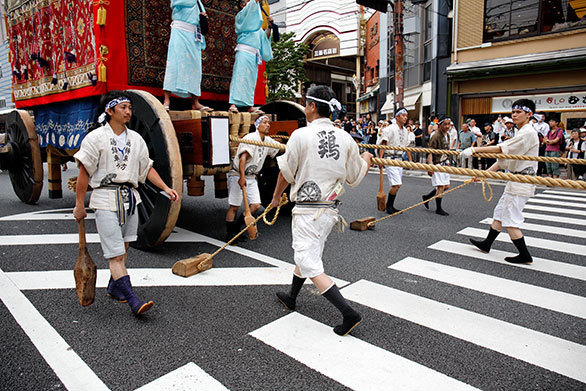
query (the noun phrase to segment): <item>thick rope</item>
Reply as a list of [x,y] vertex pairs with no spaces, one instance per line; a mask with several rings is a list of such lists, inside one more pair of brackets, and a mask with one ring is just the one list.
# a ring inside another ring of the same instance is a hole
[[[537,156],[516,155],[497,153],[475,153],[472,157],[518,160],[529,161],[548,162],[566,164],[582,165],[586,164],[586,159],[579,159],[561,158]],[[366,149],[372,149],[393,150],[411,152],[452,155],[460,155],[460,151],[424,148],[406,147],[391,146],[387,145],[365,144],[358,144],[359,148]],[[230,141],[249,144],[284,150],[286,145],[278,143],[270,143],[253,140],[247,140],[234,136],[230,136]]]
[[242,234],[247,231],[250,227],[254,225],[262,218],[267,225],[273,225],[276,221],[279,213],[282,206],[288,203],[287,193],[283,193],[280,200],[279,204],[276,209],[274,217],[272,221],[267,221],[266,216],[270,210],[274,209],[273,208],[272,204],[269,204],[263,213],[257,217],[254,221],[249,224],[224,245],[217,250],[208,257],[212,258],[232,243]]
[[486,178],[504,180],[537,185],[543,185],[553,187],[559,187],[586,190],[586,182],[582,181],[568,180],[539,177],[528,175],[524,175],[482,170],[459,168],[448,166],[424,164],[420,163],[415,163],[389,159],[371,158],[371,162],[375,164],[408,168],[412,168],[423,171],[443,172],[452,174],[470,176],[480,178]]
[[[445,191],[441,195],[436,195],[424,201],[415,204],[409,207],[384,217],[372,221],[367,224],[368,227],[373,227],[377,223],[400,214],[429,202],[434,199],[443,197],[444,195],[461,188],[473,182],[475,179],[468,179],[462,184],[458,186]],[[483,189],[483,195],[486,201],[489,202],[492,200],[492,190],[487,182],[483,178],[482,182],[483,186],[482,191]],[[487,199],[485,192],[485,184],[488,185],[490,192],[490,198]]]
[[[555,187],[571,188],[575,189],[586,190],[586,182],[582,181],[568,180],[507,173],[459,168],[446,166],[407,162],[398,160],[375,158],[374,156],[370,161],[375,164],[390,166],[396,166],[406,168],[413,168],[418,170],[444,172],[459,175],[463,175],[480,178],[487,178],[512,181],[516,182]],[[252,140],[245,140],[234,136],[230,136],[230,141],[278,149],[283,151],[287,148],[284,144],[276,143],[269,143]],[[513,155],[489,154],[502,158],[507,157],[524,157],[521,155]],[[426,150],[422,148],[390,147],[388,149],[395,148],[407,149],[417,151]],[[460,153],[456,151],[438,150],[431,150],[443,153],[453,152]],[[369,144],[360,144],[360,146],[369,146]],[[565,159],[573,161],[582,159]],[[379,147],[388,147],[386,146],[376,146]],[[529,157],[535,159],[536,157]]]
[[[548,162],[566,164],[582,165],[586,164],[586,159],[580,159],[562,158],[538,156],[515,155],[499,153],[474,153],[472,157],[518,160],[529,161]],[[460,155],[461,152],[453,150],[447,150],[424,148],[404,147],[370,144],[358,144],[359,147],[365,149],[374,149],[393,150],[423,153],[451,155]]]

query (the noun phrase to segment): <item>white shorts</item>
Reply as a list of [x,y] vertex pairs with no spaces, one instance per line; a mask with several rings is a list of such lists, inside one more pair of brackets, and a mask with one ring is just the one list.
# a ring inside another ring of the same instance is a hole
[[99,209],[95,211],[95,219],[104,258],[110,259],[122,255],[126,253],[125,242],[137,241],[138,217],[138,212],[126,217],[126,223],[120,227],[117,212]]
[[[227,182],[229,194],[229,205],[234,206],[241,206],[243,198],[242,190],[238,183],[239,176],[227,176]],[[246,192],[249,204],[261,204],[260,194],[257,181],[255,178],[250,179],[246,177]]]
[[385,172],[387,176],[390,186],[401,185],[402,185],[402,177],[403,169],[402,167],[386,166],[385,167]]
[[448,186],[450,183],[450,174],[448,173],[438,172],[434,172],[431,178],[432,184],[433,187],[440,186]]
[[338,214],[325,212],[315,221],[313,219],[315,214],[293,214],[292,219],[292,247],[294,250],[294,260],[300,271],[301,277],[306,278],[312,278],[324,273],[322,256],[326,240],[333,227],[338,220]]
[[522,211],[529,198],[529,197],[510,194],[505,192],[501,197],[493,213],[493,219],[501,222],[503,227],[508,227],[521,228],[524,221]]

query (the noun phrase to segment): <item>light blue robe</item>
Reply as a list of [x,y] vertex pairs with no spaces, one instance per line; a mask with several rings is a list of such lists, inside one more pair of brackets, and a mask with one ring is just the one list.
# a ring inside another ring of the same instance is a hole
[[[235,24],[238,44],[244,44],[250,46],[259,50],[263,61],[270,61],[273,56],[270,41],[265,32],[261,27],[263,22],[260,6],[255,0],[251,0],[236,16]],[[251,53],[243,51],[236,51],[235,60],[230,87],[230,92],[229,103],[239,107],[248,106],[253,106],[254,102],[254,94],[257,80],[258,70],[258,65],[256,56]]]
[[[169,42],[165,74],[163,89],[181,97],[187,98],[193,96],[201,96],[202,63],[201,51],[205,49],[205,37],[201,43],[195,40],[195,34],[176,28],[172,28]],[[180,21],[199,26],[199,16],[200,12],[205,12],[202,4],[201,9],[198,0],[171,0],[172,14],[173,21]]]

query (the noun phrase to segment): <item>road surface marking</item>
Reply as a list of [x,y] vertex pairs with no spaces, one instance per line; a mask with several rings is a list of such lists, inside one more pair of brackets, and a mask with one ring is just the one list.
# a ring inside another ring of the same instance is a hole
[[342,289],[342,293],[347,299],[386,313],[452,336],[454,337],[552,371],[582,382],[586,382],[586,373],[583,366],[586,359],[586,346],[466,310],[364,280],[361,280]]
[[[549,226],[540,224],[524,223],[521,228],[528,231],[541,232],[552,234],[567,236],[586,239],[586,230],[573,229],[555,226]],[[482,224],[492,224],[493,218],[487,218],[479,222]],[[558,221],[558,219],[554,217],[553,220]]]
[[586,192],[572,191],[552,190],[547,190],[542,193],[548,193],[566,195],[583,197],[586,198]]
[[573,209],[569,208],[557,208],[531,204],[527,203],[524,208],[524,210],[536,210],[542,212],[548,212],[557,214],[550,217],[554,219],[561,213],[570,215],[570,217],[582,216],[586,216],[586,211]]
[[[571,202],[559,201],[547,199],[529,198],[528,203],[535,204],[542,204],[546,205],[563,207],[570,208],[586,208],[586,202]],[[573,210],[569,209],[570,213]]]
[[521,264],[514,264],[504,261],[504,258],[517,255],[516,253],[507,252],[495,249],[491,249],[490,253],[488,254],[482,252],[472,245],[448,240],[442,240],[427,247],[428,248],[445,252],[499,263],[507,266],[525,268],[527,269],[586,281],[586,267],[537,257],[533,257],[533,263],[529,265]]
[[407,257],[402,260],[388,267],[395,270],[457,286],[519,302],[535,306],[581,318],[586,320],[586,298],[571,294],[520,282],[433,262],[411,257]]
[[586,198],[582,197],[577,197],[561,195],[551,194],[545,193],[541,193],[539,194],[535,194],[535,196],[533,197],[541,198],[557,200],[564,201],[569,201],[582,202],[582,203],[586,202]]
[[226,391],[228,389],[194,363],[191,362],[139,388],[134,391],[162,391],[166,390],[181,391],[194,391],[198,390],[213,391]]
[[108,390],[108,388],[39,312],[0,268],[0,297],[12,315],[42,356],[68,390]]
[[[586,245],[582,245],[564,242],[563,241],[551,240],[533,237],[524,236],[526,245],[530,247],[534,247],[548,250],[552,250],[562,252],[579,255],[586,254]],[[488,230],[486,230],[469,227],[458,232],[458,234],[470,236],[478,238],[484,238],[488,235]],[[495,239],[498,241],[512,243],[508,234],[506,233],[502,233]]]
[[543,221],[550,221],[548,222],[554,221],[558,223],[562,223],[566,224],[586,226],[586,219],[574,218],[560,216],[556,216],[548,215],[523,212],[524,219],[531,219]]
[[296,312],[293,312],[250,333],[254,337],[291,357],[312,369],[317,371],[351,389],[368,391],[377,390],[469,390],[475,388],[434,370],[351,336],[340,337],[333,332],[332,328]]

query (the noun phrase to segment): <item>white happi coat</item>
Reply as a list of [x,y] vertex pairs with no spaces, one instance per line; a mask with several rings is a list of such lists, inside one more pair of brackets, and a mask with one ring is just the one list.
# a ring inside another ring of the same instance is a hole
[[[382,130],[380,138],[377,140],[377,144],[381,145],[383,141],[386,141],[386,145],[392,146],[405,147],[409,147],[409,134],[408,130],[404,127],[399,127],[397,123],[393,121],[393,123],[386,127]],[[403,151],[385,150],[383,156],[390,158],[398,158],[403,155]]]
[[[503,154],[534,156],[538,156],[539,152],[539,140],[537,132],[533,125],[529,122],[522,127],[513,138],[506,140],[499,145]],[[503,169],[508,170],[512,173],[517,174],[525,172],[534,174],[537,172],[538,162],[532,161],[498,159],[498,165]],[[509,181],[506,185],[504,192],[525,197],[533,197],[536,185],[531,184],[521,183]]]
[[[368,165],[360,156],[358,146],[351,136],[343,130],[335,127],[328,118],[320,118],[313,121],[309,126],[296,130],[288,141],[285,155],[276,158],[282,175],[291,185],[291,200],[298,202],[303,201],[310,202],[325,201],[337,182],[345,182],[352,187],[357,186],[367,173]],[[307,213],[307,209],[295,207],[293,213]],[[309,214],[316,211],[309,210]]]
[[[240,155],[247,151],[250,157],[246,162],[245,169],[245,177],[248,179],[254,179],[260,172],[267,156],[275,157],[279,153],[278,149],[253,145],[252,144],[240,143],[233,159],[231,169],[228,174],[230,176],[239,176]],[[261,141],[268,143],[278,143],[278,142],[266,135],[262,141],[261,139],[260,133],[257,131],[248,134],[242,138],[248,140]]]
[[141,201],[140,196],[136,189],[139,183],[144,183],[153,162],[149,157],[148,149],[145,140],[136,132],[127,128],[126,146],[122,155],[117,148],[116,135],[107,122],[105,125],[88,133],[81,143],[80,150],[73,156],[79,164],[83,164],[89,175],[89,185],[93,188],[89,208],[116,211],[116,193],[115,189],[99,187],[119,183],[129,183],[133,185],[133,191],[137,204]]

